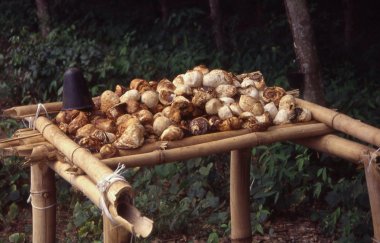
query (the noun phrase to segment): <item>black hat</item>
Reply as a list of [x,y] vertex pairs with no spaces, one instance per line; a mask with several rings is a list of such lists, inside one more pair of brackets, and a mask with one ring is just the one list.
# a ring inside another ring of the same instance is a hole
[[64,73],[63,94],[63,105],[62,110],[85,109],[91,109],[93,106],[92,98],[90,94],[87,86],[87,82],[84,77],[80,69],[76,68],[70,68]]

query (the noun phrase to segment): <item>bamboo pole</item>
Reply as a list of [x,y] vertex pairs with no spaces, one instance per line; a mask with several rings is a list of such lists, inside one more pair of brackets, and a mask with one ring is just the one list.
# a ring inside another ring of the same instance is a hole
[[103,242],[106,243],[129,243],[130,241],[131,234],[127,231],[120,225],[113,225],[111,221],[106,217],[108,216],[103,215]]
[[[133,233],[137,236],[147,237],[151,232],[153,228],[153,221],[141,215],[141,214],[137,209],[127,202],[124,201],[118,208],[111,204],[109,206],[109,210],[111,214],[113,219],[125,229]],[[96,205],[100,208],[100,199],[101,195],[99,191],[93,181],[86,175],[76,175],[66,172],[71,167],[69,164],[58,161],[48,163],[49,167],[51,168],[64,179],[79,190]]]
[[[21,118],[30,116],[34,116],[37,110],[38,105],[27,105],[23,106],[19,106],[10,108],[3,111],[3,115],[6,116],[13,118]],[[49,113],[55,113],[60,111],[62,107],[62,102],[52,102],[50,103],[45,103],[43,104],[48,112]],[[44,112],[41,114],[45,114]]]
[[366,179],[371,210],[372,220],[374,231],[374,242],[380,242],[380,173],[379,166],[377,161],[380,156],[372,154],[364,161],[364,166]]
[[[88,151],[74,142],[55,125],[51,121],[44,117],[39,117],[36,121],[36,128],[41,132],[45,139],[49,141],[53,145],[76,165],[86,173],[96,184],[104,180],[104,178],[112,174],[114,172],[108,167],[102,163]],[[132,190],[131,186],[128,182],[119,180],[111,184],[105,194],[109,202],[117,208],[118,204],[124,200],[126,196],[132,199]]]
[[374,152],[374,149],[370,148],[367,146],[345,139],[335,135],[329,134],[324,136],[293,140],[292,142],[303,145],[310,148],[332,155],[337,156],[344,159],[352,162],[356,164],[360,164],[363,159],[363,155]]
[[56,193],[55,184],[54,171],[49,168],[46,164],[42,163],[38,163],[31,166],[31,187],[30,192],[32,208],[33,242],[55,243],[56,223]]
[[166,150],[158,150],[148,153],[138,155],[124,156],[100,160],[105,164],[109,166],[114,167],[120,163],[124,164],[128,167],[145,166],[151,166],[164,163],[172,162],[180,160],[184,160],[196,157],[200,157],[212,154],[226,152],[233,150],[253,147],[259,145],[292,139],[303,138],[331,133],[333,130],[324,124],[318,123],[320,124],[311,124],[299,126],[280,128],[271,131],[261,132],[257,132],[210,142],[208,142],[206,146],[205,143],[200,144],[196,144],[192,146],[183,147]]
[[0,157],[4,157],[17,156],[22,157],[31,156],[33,149],[34,148],[38,146],[43,145],[51,146],[52,145],[46,142],[37,142],[39,143],[21,145],[13,147],[7,148],[0,148]]
[[300,106],[308,109],[312,112],[313,118],[328,125],[329,126],[337,130],[345,133],[366,142],[380,147],[380,129],[366,124],[361,122],[341,113],[332,110],[300,99],[296,99],[297,104]]
[[230,200],[231,222],[231,242],[252,242],[252,236],[250,220],[250,205],[249,196],[250,172],[251,152],[250,148],[246,148],[248,149],[236,150],[231,151],[230,176]]
[[[214,141],[232,137],[248,134],[254,132],[252,129],[242,129],[238,130],[212,133],[202,135],[187,137],[180,140],[174,141],[159,141],[149,144],[147,144],[142,147],[136,149],[130,150],[119,150],[119,155],[122,156],[141,154],[161,149],[170,149],[188,146],[192,146],[192,145]],[[315,121],[307,123],[289,124],[278,126],[272,126],[267,130],[274,130],[281,129],[284,127],[294,127],[303,126],[309,124],[315,124]],[[101,157],[98,154],[97,157]]]

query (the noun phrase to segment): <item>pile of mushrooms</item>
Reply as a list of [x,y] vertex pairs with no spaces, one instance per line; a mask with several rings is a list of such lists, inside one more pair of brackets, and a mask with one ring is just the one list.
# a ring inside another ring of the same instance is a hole
[[95,152],[99,152],[104,159],[117,155],[119,149],[134,149],[159,140],[168,141],[179,140],[186,136],[206,134],[211,132],[235,130],[243,128],[249,128],[253,131],[264,131],[270,126],[298,122],[305,122],[311,120],[311,114],[309,110],[296,106],[295,98],[280,87],[267,87],[260,71],[236,75],[219,69],[209,70],[206,66],[200,65],[176,77],[172,82],[167,79],[163,79],[159,82],[140,79],[133,79],[128,88],[121,85],[116,86],[115,91],[107,90],[102,93],[99,99],[94,100],[94,109],[90,111],[82,111],[78,110],[62,111],[56,116],[55,121],[63,132],[73,137],[78,144]]

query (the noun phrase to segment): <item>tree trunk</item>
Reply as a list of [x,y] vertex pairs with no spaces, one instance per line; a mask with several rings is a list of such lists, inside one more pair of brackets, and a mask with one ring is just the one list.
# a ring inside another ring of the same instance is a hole
[[305,100],[308,100],[318,104],[324,105],[325,103],[322,79],[321,75],[319,59],[317,54],[313,30],[311,24],[310,16],[307,9],[306,0],[284,0],[286,10],[288,19],[292,33],[294,42],[294,47],[297,59],[300,65],[300,69],[304,76],[304,92],[303,96]]
[[219,0],[209,0],[210,11],[210,15],[213,22],[213,32],[215,40],[216,45],[219,50],[223,50],[224,48],[223,34],[222,27],[221,11],[220,8]]
[[167,0],[159,0],[160,8],[161,15],[163,20],[166,22],[168,18],[169,14]]
[[35,0],[36,5],[37,9],[37,18],[38,16],[40,30],[43,37],[46,37],[50,31],[50,18],[48,8],[48,0]]
[[354,6],[354,2],[351,0],[343,0],[344,18],[344,43],[346,50],[349,50],[350,49],[352,45],[353,33],[353,27],[354,23],[353,22]]

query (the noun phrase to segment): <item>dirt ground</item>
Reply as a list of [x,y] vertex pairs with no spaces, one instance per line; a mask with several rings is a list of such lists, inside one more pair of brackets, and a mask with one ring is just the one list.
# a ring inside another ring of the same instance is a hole
[[[289,243],[296,242],[315,243],[320,242],[326,243],[333,242],[333,237],[324,236],[322,232],[318,228],[318,224],[305,217],[294,218],[292,217],[286,218],[282,217],[273,219],[270,223],[270,227],[273,229],[271,234],[257,235],[253,235],[253,242],[257,242],[264,243],[269,242],[274,243],[285,242]],[[31,242],[32,226],[31,208],[25,208],[20,214],[20,217],[15,224],[0,227],[0,242],[8,242],[8,236],[16,232],[24,232],[27,236],[27,242]],[[57,236],[58,242],[65,242],[67,231],[64,230],[69,222],[72,212],[63,211],[60,207],[58,207],[57,214]],[[178,236],[173,236],[161,238],[157,238],[152,241],[156,243],[187,242],[191,241],[196,242],[207,242],[207,239],[200,239],[196,236],[176,235]],[[229,238],[226,237],[219,240],[221,242],[230,242]]]

